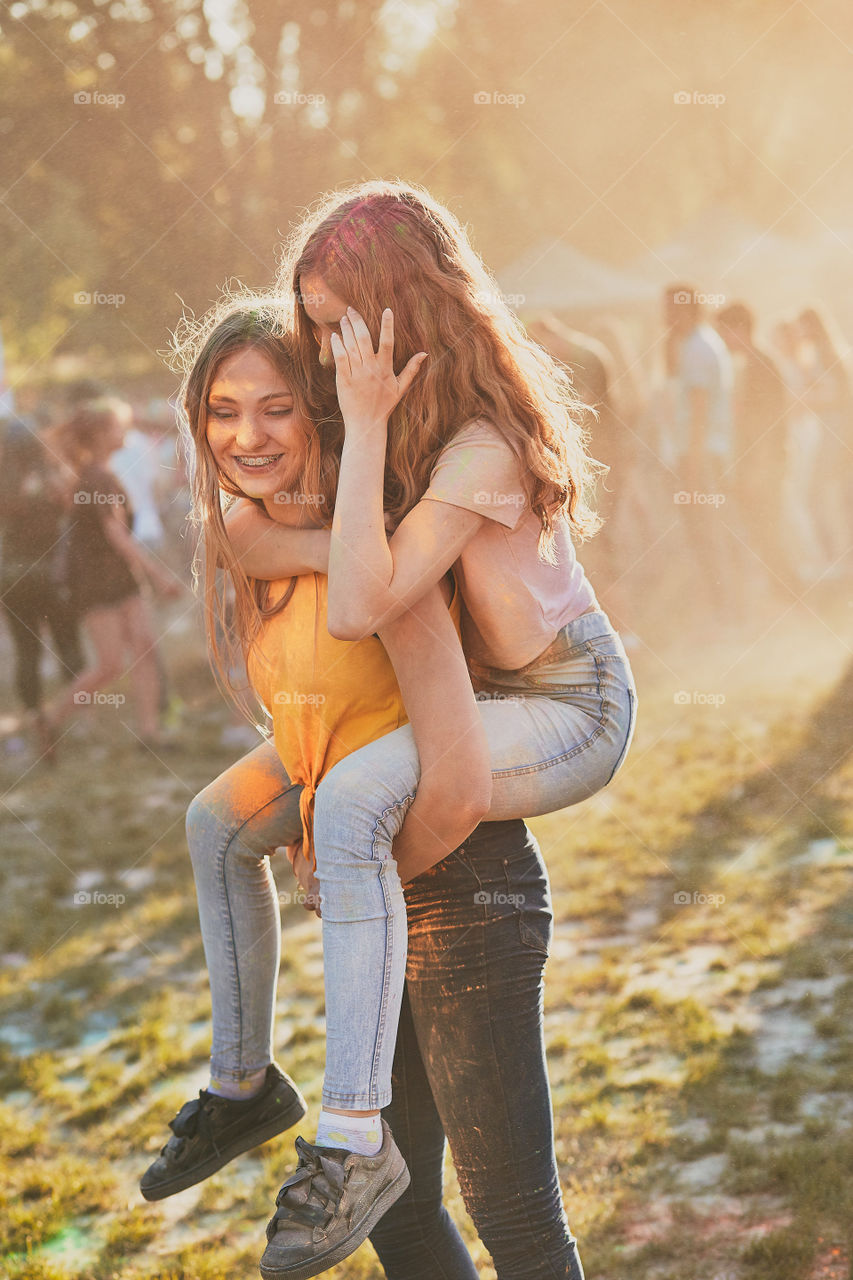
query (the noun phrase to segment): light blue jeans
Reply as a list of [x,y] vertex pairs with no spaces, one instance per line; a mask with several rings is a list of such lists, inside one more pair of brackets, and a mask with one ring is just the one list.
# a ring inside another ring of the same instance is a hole
[[[407,936],[406,906],[391,848],[419,785],[419,762],[411,727],[406,725],[344,758],[322,780],[316,792],[314,833],[323,922],[327,1049],[323,1104],[357,1111],[384,1107],[391,1099],[391,1071],[406,968]],[[547,651],[528,666],[510,673],[470,665],[492,757],[493,795],[486,821],[526,818],[559,810],[588,798],[607,785],[621,765],[632,739],[636,713],[636,689],[622,642],[603,612],[595,609],[564,627]]]
[[[323,1105],[354,1110],[381,1108],[390,1102],[392,1064],[406,968],[407,940],[406,907],[391,848],[419,784],[419,763],[411,729],[406,725],[344,758],[322,780],[316,792],[314,831],[322,902],[327,1044]],[[272,1027],[281,940],[279,902],[268,858],[277,847],[300,838],[299,788],[289,780],[271,744],[266,743],[238,762],[193,800],[186,819],[213,1004],[212,1076],[238,1082],[272,1062]],[[566,808],[595,794],[611,781],[629,749],[636,717],[636,689],[622,642],[604,613],[596,609],[565,626],[543,655],[514,673],[470,666],[492,754],[493,794],[487,821],[529,817]]]

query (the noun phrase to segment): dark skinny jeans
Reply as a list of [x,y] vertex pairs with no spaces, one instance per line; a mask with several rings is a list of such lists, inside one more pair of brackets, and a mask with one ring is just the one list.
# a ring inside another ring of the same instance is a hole
[[409,945],[406,986],[393,1070],[393,1101],[383,1112],[413,1176],[409,1189],[385,1215],[370,1236],[389,1280],[476,1280],[477,1270],[442,1202],[442,1167],[446,1135],[467,1209],[494,1262],[498,1280],[583,1280],[583,1268],[563,1210],[553,1147],[552,1113],[543,1039],[543,971],[553,926],[547,877],[537,842],[521,820],[482,824],[461,848],[406,887]]

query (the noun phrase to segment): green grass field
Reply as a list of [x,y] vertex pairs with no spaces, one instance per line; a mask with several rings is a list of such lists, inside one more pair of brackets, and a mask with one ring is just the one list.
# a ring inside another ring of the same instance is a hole
[[[849,662],[850,609],[841,601],[820,620],[808,609],[747,642],[719,641],[686,655],[663,645],[633,649],[641,713],[631,757],[613,785],[589,803],[533,823],[550,869],[557,923],[547,987],[547,1037],[564,1201],[592,1280],[847,1280],[853,1243],[853,686]],[[235,724],[211,682],[191,631],[167,652],[182,703],[177,749],[158,762],[135,745],[125,708],[104,708],[66,738],[56,769],[30,765],[22,753],[2,756],[3,898],[0,907],[2,1034],[0,1041],[0,1239],[3,1274],[17,1280],[240,1280],[254,1276],[275,1191],[292,1161],[292,1134],[241,1157],[206,1183],[153,1207],[142,1202],[137,1179],[168,1136],[167,1120],[206,1081],[209,999],[182,816],[191,795],[242,752]],[[317,1108],[323,1059],[320,924],[297,907],[286,907],[276,1055]],[[461,1205],[448,1159],[447,1199],[486,1278],[494,1274]],[[367,1245],[329,1276],[369,1280],[382,1274]]]

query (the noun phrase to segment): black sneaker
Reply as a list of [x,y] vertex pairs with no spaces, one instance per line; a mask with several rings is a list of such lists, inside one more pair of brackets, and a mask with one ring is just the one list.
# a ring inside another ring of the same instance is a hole
[[340,1149],[310,1145],[300,1137],[295,1141],[300,1160],[296,1171],[283,1185],[276,1200],[277,1210],[267,1228],[267,1247],[260,1261],[260,1271],[265,1280],[306,1280],[321,1274],[354,1252],[389,1208],[410,1185],[409,1170],[383,1118],[383,1145],[374,1156],[366,1156]]
[[140,1188],[145,1200],[160,1200],[201,1182],[238,1155],[257,1146],[288,1129],[306,1114],[305,1100],[292,1080],[272,1062],[267,1068],[266,1078],[259,1093],[244,1102],[222,1098],[203,1089],[199,1091],[199,1097],[184,1104],[169,1125],[174,1133],[141,1179]]

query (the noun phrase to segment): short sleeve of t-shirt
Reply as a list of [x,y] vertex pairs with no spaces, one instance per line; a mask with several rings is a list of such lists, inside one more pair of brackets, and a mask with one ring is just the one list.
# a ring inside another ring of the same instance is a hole
[[499,431],[489,423],[477,422],[461,430],[441,453],[431,474],[429,487],[423,495],[425,499],[443,502],[476,512],[510,529],[515,528],[528,506],[528,498],[521,478],[523,464]]

